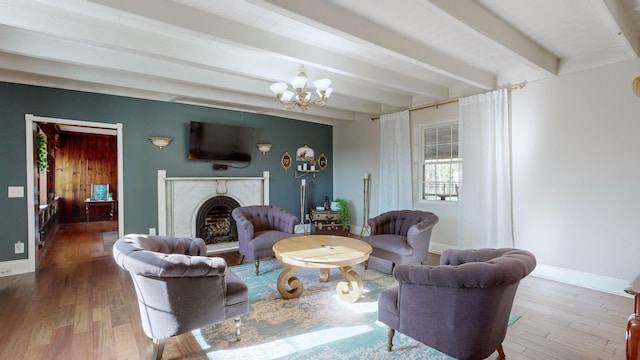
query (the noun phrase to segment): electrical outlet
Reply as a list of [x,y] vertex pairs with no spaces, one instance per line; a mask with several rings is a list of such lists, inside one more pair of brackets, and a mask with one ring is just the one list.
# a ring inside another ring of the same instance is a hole
[[24,187],[20,186],[9,186],[8,189],[8,197],[11,198],[23,198],[24,196]]
[[17,242],[16,242],[14,247],[15,253],[16,254],[20,254],[24,253],[24,243],[20,241],[19,241]]
[[4,268],[6,269],[0,269],[0,276],[4,276],[12,274],[12,270],[8,268]]
[[149,228],[149,234],[152,235],[156,235],[156,228]]

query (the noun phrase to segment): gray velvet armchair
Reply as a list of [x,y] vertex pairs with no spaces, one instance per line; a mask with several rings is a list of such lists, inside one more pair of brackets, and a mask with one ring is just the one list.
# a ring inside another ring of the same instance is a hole
[[240,264],[243,261],[245,256],[255,260],[255,269],[256,275],[259,275],[259,258],[274,257],[275,255],[272,249],[273,245],[280,240],[290,237],[294,235],[295,226],[300,223],[299,219],[285,210],[276,206],[264,205],[256,205],[252,206],[238,207],[232,211],[232,215],[236,222],[239,245],[239,251],[241,255]]
[[368,220],[368,224],[371,230],[370,235],[361,239],[371,245],[373,249],[372,256],[384,259],[392,262],[394,266],[400,264],[419,264],[427,260],[432,230],[439,220],[438,216],[430,212],[415,210],[396,210],[381,214]]
[[154,346],[153,359],[161,359],[165,341],[169,337],[198,329],[230,319],[234,319],[236,327],[236,337],[240,338],[240,317],[249,311],[247,285],[228,268],[224,259],[217,257],[206,257],[206,246],[203,240],[198,238],[178,238],[167,236],[138,235],[132,234],[118,239],[114,245],[113,252],[114,259],[119,266],[130,273],[137,295],[142,325],[145,334],[153,340]]
[[502,344],[505,337],[513,302],[520,280],[529,274],[536,266],[536,260],[533,254],[524,250],[503,248],[499,249],[460,250],[445,250],[441,257],[441,265],[437,266],[416,265],[418,266],[402,265],[395,267],[393,275],[399,282],[399,286],[383,291],[378,297],[378,320],[389,326],[388,351],[392,350],[392,341],[395,330],[457,359],[484,359],[497,350],[500,358],[504,359]]

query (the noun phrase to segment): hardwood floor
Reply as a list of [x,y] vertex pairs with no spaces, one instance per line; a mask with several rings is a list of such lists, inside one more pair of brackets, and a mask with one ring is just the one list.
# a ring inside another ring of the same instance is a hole
[[[142,331],[138,311],[136,296],[129,275],[116,266],[109,251],[104,251],[101,236],[102,231],[116,230],[113,222],[63,224],[56,235],[37,272],[0,278],[0,359],[146,359],[151,357],[152,344]],[[508,359],[556,359],[560,360],[625,359],[625,331],[627,318],[633,310],[633,299],[567,285],[530,276],[521,282],[513,309],[521,318],[509,328],[504,346]],[[164,359],[208,359],[191,334],[185,334],[168,339]],[[235,252],[223,255],[231,265],[237,263],[239,254]],[[394,353],[385,358],[402,358],[402,354]],[[428,262],[437,264],[438,256],[433,255]]]

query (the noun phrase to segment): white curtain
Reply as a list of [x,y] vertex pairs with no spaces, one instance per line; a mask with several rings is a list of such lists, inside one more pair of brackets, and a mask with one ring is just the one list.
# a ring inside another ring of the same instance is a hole
[[412,185],[411,162],[410,127],[409,110],[401,112],[387,115],[380,116],[381,130],[381,141],[380,164],[379,201],[380,213],[393,210],[408,209],[412,209]]
[[513,247],[511,172],[511,144],[509,92],[505,89],[461,99],[459,103],[459,143],[462,162],[462,184],[460,188],[459,209],[459,248],[484,248]]

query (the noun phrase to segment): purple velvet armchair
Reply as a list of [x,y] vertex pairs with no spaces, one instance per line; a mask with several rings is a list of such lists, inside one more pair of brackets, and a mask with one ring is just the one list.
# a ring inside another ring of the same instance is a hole
[[418,266],[400,265],[395,267],[393,275],[399,281],[399,286],[383,291],[378,297],[378,320],[389,326],[388,349],[391,352],[393,335],[397,331],[457,359],[484,359],[497,350],[500,358],[505,359],[502,345],[506,332],[513,302],[520,280],[529,274],[536,266],[536,260],[533,254],[525,250],[503,248],[497,249],[462,250],[447,250],[443,252],[439,266],[416,265]]
[[430,212],[415,210],[396,210],[381,214],[368,220],[368,224],[371,230],[370,235],[361,239],[371,245],[373,249],[372,256],[384,259],[392,262],[394,266],[400,264],[419,264],[427,259],[432,230],[439,220],[438,216]]
[[243,261],[245,256],[255,260],[255,268],[256,276],[259,275],[259,258],[274,257],[275,255],[272,249],[273,245],[280,240],[293,236],[295,227],[300,221],[297,217],[282,209],[276,206],[264,205],[256,205],[252,206],[238,207],[232,211],[232,215],[236,222],[239,245],[239,251],[241,255],[240,264]]
[[145,334],[153,340],[154,346],[153,359],[161,359],[165,341],[169,337],[198,329],[230,319],[234,319],[237,339],[240,339],[240,316],[249,312],[248,289],[244,282],[228,268],[224,259],[217,257],[206,257],[206,244],[201,238],[176,238],[167,236],[135,235],[131,234],[118,239],[114,245],[113,256],[119,266],[130,273],[137,295],[142,325]]

